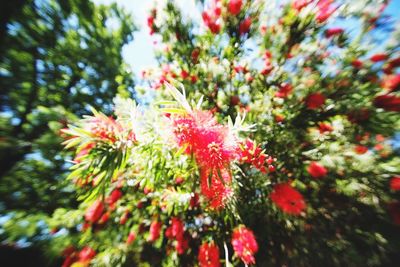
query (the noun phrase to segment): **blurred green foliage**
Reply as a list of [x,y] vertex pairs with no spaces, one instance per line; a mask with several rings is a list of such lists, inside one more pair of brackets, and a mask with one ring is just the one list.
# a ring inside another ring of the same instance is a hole
[[[131,73],[121,57],[122,47],[133,39],[133,32],[137,29],[130,15],[116,5],[94,5],[91,1],[81,0],[51,0],[37,1],[29,0],[20,5],[11,6],[4,4],[3,12],[11,12],[8,21],[2,21],[6,28],[1,39],[0,66],[0,191],[1,199],[0,214],[14,218],[10,223],[2,225],[3,230],[0,235],[1,241],[14,242],[25,236],[28,241],[41,233],[36,224],[40,221],[44,222],[56,207],[75,207],[74,195],[63,180],[69,165],[65,162],[66,152],[60,152],[62,139],[60,130],[75,120],[77,116],[87,113],[90,106],[105,109],[106,113],[111,111],[110,103],[113,97],[118,93],[127,97],[134,97],[134,81]],[[14,222],[26,217],[29,227]]]

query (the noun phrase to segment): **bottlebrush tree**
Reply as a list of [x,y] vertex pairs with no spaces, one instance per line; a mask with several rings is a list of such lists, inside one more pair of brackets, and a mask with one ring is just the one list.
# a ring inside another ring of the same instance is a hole
[[161,67],[143,71],[143,86],[137,88],[139,103],[119,97],[115,99],[115,114],[107,116],[97,111],[64,131],[66,149],[77,149],[69,181],[75,184],[80,206],[75,210],[57,209],[52,222],[54,229],[63,229],[70,234],[57,234],[55,250],[64,249],[64,266],[106,265],[165,266],[371,266],[394,265],[399,259],[400,239],[400,157],[391,144],[392,136],[399,130],[400,90],[400,31],[384,13],[387,2],[370,1],[298,0],[283,2],[232,0],[226,1],[210,0],[197,3],[202,13],[201,22],[185,16],[173,1],[159,1],[149,13],[148,22],[149,32],[161,41],[157,55]]

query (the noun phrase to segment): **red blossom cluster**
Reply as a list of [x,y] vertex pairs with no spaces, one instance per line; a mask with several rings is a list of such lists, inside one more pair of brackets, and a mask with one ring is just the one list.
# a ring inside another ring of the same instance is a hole
[[221,266],[219,258],[219,249],[217,245],[213,242],[205,242],[200,246],[198,256],[199,267],[219,267]]
[[157,13],[156,9],[152,9],[150,15],[147,19],[147,26],[148,26],[150,30],[150,34],[152,35],[153,34],[157,31],[157,28],[154,22],[154,21],[156,17]]
[[268,170],[271,172],[275,171],[275,167],[276,166],[272,165],[275,160],[275,159],[268,155],[264,153],[264,152],[259,145],[258,145],[253,141],[249,139],[247,139],[247,140],[239,145],[240,150],[239,151],[239,158],[241,162],[250,164],[261,171],[261,172],[265,173],[267,172],[266,165],[268,165]]
[[294,215],[300,215],[302,211],[306,208],[306,204],[302,195],[288,183],[281,183],[275,185],[273,190],[270,196],[271,200],[281,209],[286,213]]
[[171,225],[167,228],[165,232],[165,236],[169,239],[175,241],[175,248],[178,253],[179,254],[183,254],[188,248],[188,239],[185,235],[184,228],[184,224],[181,219],[177,218],[178,217],[173,217],[171,220]]
[[324,105],[326,100],[326,98],[322,93],[318,92],[314,93],[313,93],[307,96],[306,100],[305,100],[307,108],[313,110],[317,109]]
[[215,34],[219,33],[219,32],[221,28],[220,20],[222,4],[220,0],[213,0],[210,8],[209,9],[202,12],[202,17],[204,22],[211,32]]
[[91,247],[87,246],[86,246],[80,250],[82,251],[76,251],[74,247],[70,246],[72,247],[68,247],[64,250],[63,255],[65,258],[64,263],[63,261],[62,267],[79,266],[85,267],[90,265],[91,260],[95,257],[96,253]]
[[321,178],[325,177],[328,173],[328,170],[322,165],[321,164],[314,161],[310,163],[310,164],[307,168],[308,173],[314,178]]
[[391,178],[390,182],[390,186],[391,190],[396,191],[400,191],[400,176],[395,176]]
[[172,122],[176,140],[179,146],[187,148],[184,152],[193,154],[200,169],[201,183],[202,194],[207,197],[212,203],[212,207],[217,208],[223,206],[225,198],[229,196],[231,191],[229,187],[231,180],[231,175],[229,170],[229,166],[232,161],[237,158],[237,144],[235,139],[230,133],[228,128],[219,124],[210,112],[200,111],[195,111],[190,114],[183,116],[172,117]]
[[161,232],[162,224],[160,221],[156,220],[155,220],[151,223],[150,227],[148,241],[150,242],[154,242],[158,240],[160,236]]
[[116,189],[111,192],[111,194],[106,198],[105,202],[109,206],[105,206],[103,202],[99,199],[95,200],[86,210],[85,215],[85,220],[87,224],[86,226],[89,227],[91,223],[92,224],[103,224],[107,222],[109,218],[110,214],[111,211],[115,209],[115,203],[121,198],[123,194],[119,189]]
[[249,229],[242,225],[233,230],[231,243],[236,255],[247,265],[251,264],[255,264],[255,260],[254,255],[258,250],[258,245],[252,230]]
[[292,85],[288,83],[282,83],[279,87],[278,93],[277,91],[275,94],[275,96],[279,98],[286,98],[292,93],[293,89]]

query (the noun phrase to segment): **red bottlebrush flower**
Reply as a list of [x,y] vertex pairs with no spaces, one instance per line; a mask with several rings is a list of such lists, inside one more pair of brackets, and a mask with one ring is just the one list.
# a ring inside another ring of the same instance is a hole
[[190,206],[192,209],[198,206],[199,204],[199,195],[196,193],[194,193],[191,198],[190,201]]
[[226,169],[221,169],[218,171],[216,169],[212,170],[212,174],[210,168],[201,168],[200,171],[200,176],[201,180],[200,182],[201,188],[201,192],[210,202],[210,207],[214,209],[218,209],[223,208],[227,200],[232,194],[232,190],[228,187],[231,182],[231,175]]
[[322,178],[326,176],[328,172],[328,170],[322,165],[318,163],[313,161],[314,162],[311,162],[307,169],[307,172],[314,178]]
[[388,204],[388,208],[389,214],[390,214],[392,218],[394,223],[398,225],[400,225],[400,202],[396,201],[397,202],[392,202]]
[[328,123],[321,122],[317,125],[319,125],[319,132],[322,134],[327,132],[331,132],[333,131],[333,127]]
[[87,246],[85,246],[79,253],[79,261],[89,261],[95,257],[96,253],[91,247]]
[[231,106],[235,106],[239,104],[240,103],[240,99],[239,96],[235,95],[233,96],[231,96],[230,99],[230,104]]
[[374,98],[374,105],[377,107],[382,108],[387,111],[389,111],[400,112],[400,97],[397,97],[399,96],[388,94],[384,94],[386,95],[380,95]]
[[115,191],[114,189],[108,197],[107,197],[106,201],[108,205],[112,205],[116,202],[122,197],[122,193],[119,189],[115,189]]
[[196,48],[192,51],[191,56],[192,61],[195,65],[198,61],[198,58],[200,53],[200,49],[198,48]]
[[126,210],[123,214],[120,219],[120,225],[124,225],[126,223],[128,219],[130,214],[129,210]]
[[386,89],[391,92],[394,91],[399,91],[400,89],[400,74],[396,74],[398,75],[392,75],[385,78],[382,84],[382,86],[385,90]]
[[110,214],[111,213],[108,212],[104,213],[101,217],[98,222],[99,224],[103,224],[107,222],[109,218]]
[[168,228],[166,232],[169,231],[170,231],[168,238],[173,238],[178,239],[183,237],[184,233],[184,225],[180,218],[176,217],[173,217],[171,220],[171,224],[169,228]]
[[202,17],[204,22],[211,32],[215,34],[219,33],[221,27],[219,21],[218,23],[219,15],[209,11],[205,11],[202,13]]
[[228,9],[229,13],[233,14],[231,15],[236,15],[240,13],[242,5],[242,0],[230,0],[228,4]]
[[356,59],[351,62],[351,63],[353,67],[358,69],[362,68],[363,64],[363,62],[361,60],[357,59]]
[[91,133],[94,138],[97,138],[103,141],[107,141],[113,143],[116,141],[118,136],[122,131],[123,130],[121,125],[111,117],[108,117],[102,114],[99,114],[94,117],[91,117],[87,122],[87,130]]
[[400,176],[395,176],[391,178],[390,182],[390,186],[391,190],[396,191],[400,191]]
[[271,66],[267,66],[263,68],[260,73],[263,75],[267,75],[270,74],[273,69],[273,67]]
[[191,79],[191,83],[194,84],[198,81],[198,77],[195,75],[193,75],[189,78]]
[[285,120],[285,116],[284,116],[280,114],[276,114],[275,117],[274,116],[276,122],[283,122]]
[[220,267],[219,250],[218,246],[213,242],[210,243],[206,242],[200,246],[198,255],[199,267]]
[[136,233],[132,231],[131,231],[128,236],[126,242],[127,245],[129,245],[133,243],[136,239]]
[[314,0],[294,0],[292,3],[292,8],[298,11],[299,12],[313,1]]
[[306,204],[302,195],[288,183],[282,183],[280,184],[276,184],[270,196],[271,200],[281,209],[286,213],[294,215],[299,215],[306,208]]
[[189,240],[184,236],[181,237],[183,238],[178,238],[177,241],[176,239],[175,248],[178,254],[180,255],[185,253],[189,247]]
[[330,28],[325,31],[325,36],[328,38],[338,35],[342,34],[344,32],[343,28]]
[[181,72],[181,76],[184,80],[185,79],[189,77],[189,73],[187,71],[183,70]]
[[252,22],[251,18],[249,17],[247,18],[246,18],[240,23],[239,28],[239,34],[242,35],[243,35],[249,32]]
[[360,154],[364,154],[368,151],[368,147],[363,146],[361,145],[357,145],[354,149],[354,150],[356,153],[362,155]]
[[249,139],[245,141],[247,142],[241,144],[239,153],[240,155],[240,160],[243,162],[251,164],[256,168],[260,170],[261,172],[266,173],[265,162],[266,164],[267,155],[263,152],[261,148],[255,144],[252,140]]
[[324,95],[318,92],[314,93],[313,93],[308,96],[305,101],[306,101],[307,108],[310,109],[314,110],[320,108],[325,103],[326,99]]
[[151,242],[154,242],[159,239],[161,231],[162,223],[158,221],[153,221],[150,226],[149,234],[149,238],[147,239]]
[[383,61],[387,59],[389,57],[386,54],[382,53],[379,53],[372,55],[370,58],[371,61],[376,63],[377,62]]
[[258,250],[258,245],[252,230],[249,229],[242,225],[234,229],[233,231],[231,243],[236,254],[246,265],[255,264],[255,260],[254,255]]
[[318,9],[316,18],[317,22],[322,23],[324,22],[335,12],[336,8],[332,6],[332,4],[334,0],[319,0],[317,4],[317,9]]
[[292,85],[287,83],[282,83],[280,86],[279,91],[275,93],[275,96],[279,98],[287,98],[291,93],[293,89]]
[[175,178],[175,183],[176,185],[180,185],[185,181],[183,177],[179,176]]
[[85,219],[87,222],[96,223],[100,218],[102,214],[104,209],[104,205],[103,204],[100,200],[97,200],[86,210],[85,215]]

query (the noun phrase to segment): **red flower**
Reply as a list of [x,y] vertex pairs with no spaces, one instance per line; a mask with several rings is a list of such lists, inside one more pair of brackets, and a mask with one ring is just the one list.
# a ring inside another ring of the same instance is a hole
[[135,232],[131,231],[128,236],[126,242],[127,246],[128,245],[132,244],[135,240],[136,239],[136,235]]
[[390,182],[390,186],[391,190],[396,191],[400,191],[400,176],[395,176],[391,178]]
[[319,0],[317,4],[317,9],[318,9],[316,18],[317,22],[322,23],[326,21],[333,13],[336,9],[336,8],[332,6],[332,4],[334,0]]
[[294,0],[292,3],[292,8],[298,11],[298,12],[300,11],[314,0]]
[[86,210],[85,215],[85,220],[89,222],[96,223],[100,218],[102,214],[104,209],[104,205],[103,204],[100,200],[97,200]]
[[387,94],[383,95],[380,95],[374,98],[374,104],[377,108],[378,107],[385,109],[387,111],[391,111],[400,112],[400,97],[391,94]]
[[240,152],[240,159],[242,162],[251,164],[256,168],[260,170],[261,172],[266,173],[265,162],[267,158],[267,155],[263,152],[261,148],[255,144],[256,143],[249,139],[245,141],[247,142],[241,144],[239,154]]
[[199,48],[195,48],[192,52],[191,55],[192,61],[195,65],[198,61],[198,58],[200,53],[200,49]]
[[396,74],[398,75],[392,75],[385,78],[382,84],[382,87],[392,92],[392,91],[396,91],[400,90],[400,74]]
[[240,13],[242,5],[242,0],[230,0],[228,4],[228,10],[232,15],[236,15]]
[[247,18],[246,18],[240,23],[239,28],[239,34],[242,35],[243,35],[249,32],[252,22],[251,18],[249,17]]
[[79,253],[79,261],[89,261],[93,258],[95,257],[96,253],[91,247],[87,246],[85,246]]
[[326,100],[325,96],[318,92],[314,93],[313,93],[308,96],[305,101],[306,101],[306,106],[307,104],[308,109],[316,109],[320,108],[324,104]]
[[276,184],[270,196],[271,200],[281,209],[286,213],[295,215],[299,215],[306,207],[306,205],[303,196],[295,189],[288,183],[282,183],[280,184]]
[[311,162],[307,169],[308,173],[314,178],[321,178],[326,176],[328,172],[326,168],[322,165],[318,163],[313,161],[314,162]]
[[194,193],[191,198],[190,201],[190,206],[192,209],[198,206],[199,204],[199,195],[196,193]]
[[232,239],[231,243],[236,254],[245,264],[255,264],[255,260],[254,255],[258,250],[258,245],[254,236],[253,232],[249,229],[242,225],[236,228],[235,228],[232,235]]
[[214,242],[208,243],[209,242],[205,242],[200,246],[199,250],[198,259],[199,263],[199,267],[220,267],[219,252],[219,250],[218,246],[216,246]]
[[103,224],[107,222],[109,218],[110,214],[111,213],[108,212],[104,213],[101,217],[98,222],[99,224]]
[[286,83],[282,83],[280,86],[280,87],[279,91],[275,93],[275,96],[279,98],[284,98],[288,97],[288,95],[292,92],[293,88],[290,84]]
[[338,35],[342,34],[344,32],[343,28],[330,28],[325,31],[325,36],[328,38]]
[[357,154],[364,154],[368,151],[368,147],[363,146],[361,145],[357,145],[354,149]]
[[181,72],[181,76],[184,80],[185,79],[189,77],[189,73],[187,71],[183,70]]
[[362,67],[363,66],[363,62],[361,60],[357,59],[356,59],[351,62],[351,63],[354,68],[358,68],[358,69]]
[[210,201],[210,207],[215,209],[219,209],[223,207],[228,198],[232,195],[232,191],[229,187],[231,180],[231,174],[227,170],[223,169],[219,170],[215,169],[211,173],[209,168],[200,169],[201,182],[200,180],[201,190],[202,194]]
[[203,20],[206,25],[210,30],[212,33],[217,34],[220,30],[221,27],[219,21],[220,12],[220,8],[215,6],[213,10],[203,11],[202,16]]
[[383,61],[387,59],[388,56],[386,54],[382,53],[379,53],[372,55],[370,58],[371,61],[376,63],[377,62]]
[[319,131],[321,134],[326,132],[330,132],[333,131],[333,127],[328,123],[321,122],[317,125],[319,125]]
[[120,222],[118,222],[122,225],[124,225],[127,221],[129,217],[130,213],[129,210],[126,210],[123,214],[120,219]]
[[161,222],[155,220],[151,223],[149,233],[149,239],[147,239],[151,242],[154,242],[159,239],[161,231],[162,224],[161,223]]
[[109,205],[113,205],[116,202],[122,197],[122,193],[119,189],[115,189],[115,191],[114,189],[108,197],[107,197],[106,201]]
[[94,138],[98,138],[103,141],[107,141],[112,143],[116,142],[118,136],[122,131],[123,130],[121,125],[111,117],[108,117],[102,114],[99,114],[94,117],[91,117],[87,122],[87,130],[91,132],[91,133]]

